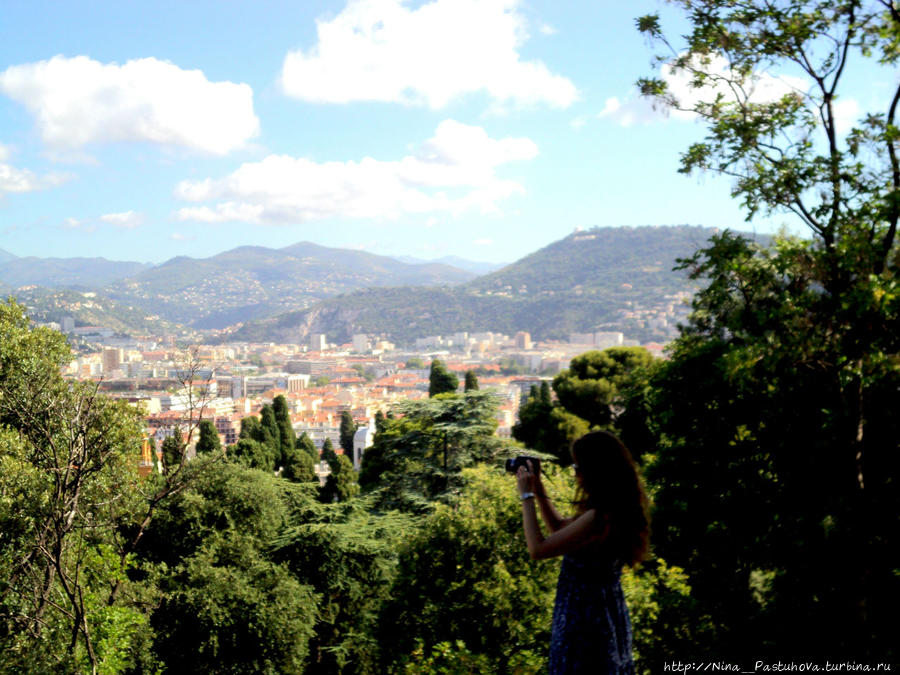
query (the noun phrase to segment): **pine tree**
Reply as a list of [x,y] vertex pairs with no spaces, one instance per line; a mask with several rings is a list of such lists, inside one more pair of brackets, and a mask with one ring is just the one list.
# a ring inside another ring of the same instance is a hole
[[464,392],[479,391],[479,385],[477,377],[473,370],[467,370],[465,374],[465,379]]

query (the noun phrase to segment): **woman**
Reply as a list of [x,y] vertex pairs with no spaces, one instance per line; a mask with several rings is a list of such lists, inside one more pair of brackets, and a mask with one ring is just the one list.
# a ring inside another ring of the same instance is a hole
[[[633,673],[631,625],[620,582],[623,565],[636,566],[647,556],[649,525],[646,496],[634,462],[628,450],[613,434],[599,431],[586,434],[573,443],[572,453],[578,489],[575,516],[563,519],[545,495],[540,475],[531,464],[518,470],[517,479],[522,505],[524,531],[529,553],[534,560],[564,555],[558,583],[551,636],[549,672],[553,675],[576,673]],[[550,534],[545,539],[537,522],[535,500]]]

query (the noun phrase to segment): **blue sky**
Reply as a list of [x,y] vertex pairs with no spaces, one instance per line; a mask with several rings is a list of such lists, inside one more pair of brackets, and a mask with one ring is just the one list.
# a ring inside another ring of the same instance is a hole
[[678,153],[703,133],[693,120],[658,114],[634,97],[633,82],[650,70],[651,49],[633,27],[636,15],[661,10],[665,25],[678,33],[678,21],[656,2],[498,0],[239,2],[72,2],[5,1],[0,22],[0,248],[19,256],[103,256],[110,259],[160,262],[177,255],[204,257],[241,245],[285,246],[303,240],[383,254],[434,258],[451,255],[493,262],[512,261],[562,237],[577,227],[687,223],[771,232],[787,217],[746,223],[725,179],[677,175]]

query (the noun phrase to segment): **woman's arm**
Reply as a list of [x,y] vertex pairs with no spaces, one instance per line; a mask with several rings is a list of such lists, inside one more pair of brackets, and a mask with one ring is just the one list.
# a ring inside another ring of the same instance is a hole
[[[590,509],[572,520],[545,538],[540,529],[534,503],[534,496],[522,500],[523,526],[529,554],[534,559],[541,559],[565,554],[578,549],[589,543],[601,541],[608,535],[608,523],[604,522],[602,529],[597,521],[598,516],[595,509]],[[534,475],[524,467],[520,467],[517,476],[520,494],[529,494],[535,487]]]
[[549,536],[545,538],[539,528],[533,499],[527,499],[522,501],[523,519],[523,527],[530,557],[536,560],[558,556],[574,551],[590,543],[603,541],[608,533],[608,524],[604,523],[602,529],[597,528],[597,512],[593,509],[588,510]]
[[[555,532],[573,520],[572,518],[564,518],[560,515],[546,495],[542,482],[542,478],[540,473],[540,469],[534,473],[534,490],[541,516],[548,529],[552,532]],[[527,463],[529,470],[534,470],[529,459]]]

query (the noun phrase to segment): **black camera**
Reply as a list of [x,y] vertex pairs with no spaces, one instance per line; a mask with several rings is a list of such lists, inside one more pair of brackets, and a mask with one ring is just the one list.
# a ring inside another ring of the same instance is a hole
[[540,459],[536,457],[521,455],[514,458],[507,459],[505,466],[507,472],[512,473],[516,473],[521,465],[528,468],[527,461],[531,460],[533,472],[538,474],[540,465]]

